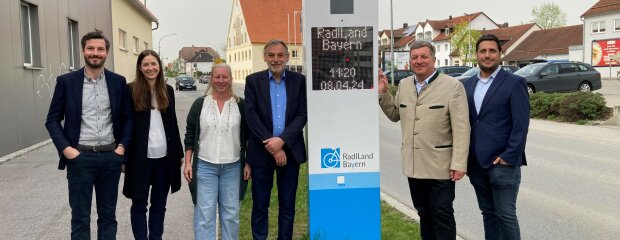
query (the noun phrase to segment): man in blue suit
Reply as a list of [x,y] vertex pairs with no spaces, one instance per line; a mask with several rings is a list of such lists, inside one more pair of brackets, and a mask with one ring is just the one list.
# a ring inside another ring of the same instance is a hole
[[115,216],[119,182],[125,150],[129,145],[132,129],[132,104],[125,78],[103,68],[111,44],[100,32],[90,32],[83,36],[81,43],[86,67],[58,77],[45,125],[59,153],[60,159],[58,169],[63,170],[67,168],[69,199],[72,214],[71,223],[71,239],[90,239],[90,218],[93,186],[96,192],[98,239],[116,239],[117,223]]
[[253,204],[251,222],[253,239],[267,239],[268,231],[268,211],[273,183],[274,170],[277,175],[278,201],[279,205],[278,228],[278,239],[292,239],[293,225],[295,214],[295,201],[300,165],[307,160],[304,138],[302,130],[307,121],[306,90],[305,79],[303,75],[285,69],[289,56],[288,48],[284,42],[279,40],[271,40],[264,46],[264,59],[268,66],[267,70],[254,73],[246,77],[245,95],[246,99],[246,121],[249,128],[247,154],[247,163],[251,166],[252,190]]
[[520,239],[520,231],[516,213],[516,205],[517,195],[521,179],[521,166],[526,164],[526,157],[524,152],[529,123],[529,98],[524,78],[503,70],[499,66],[500,61],[501,47],[499,39],[491,33],[480,37],[477,42],[476,49],[477,60],[480,70],[479,74],[466,80],[464,85],[467,93],[471,128],[471,136],[468,166],[468,175],[476,193],[479,207],[482,212],[486,239]]

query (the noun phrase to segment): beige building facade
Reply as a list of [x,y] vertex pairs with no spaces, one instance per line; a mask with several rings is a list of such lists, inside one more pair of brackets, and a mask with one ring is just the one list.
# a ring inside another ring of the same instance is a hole
[[152,33],[153,23],[158,23],[157,19],[143,4],[140,0],[111,0],[112,18],[112,49],[114,56],[114,68],[115,72],[125,76],[128,82],[134,81],[136,72],[136,61],[140,52],[144,50],[153,48]]
[[[266,2],[243,0],[234,0],[232,10],[229,26],[226,54],[226,61],[231,67],[233,74],[233,82],[238,83],[245,83],[245,77],[254,72],[265,70],[267,67],[263,57],[263,49],[265,44],[272,39],[278,39],[287,43],[289,51],[289,61],[288,65],[289,69],[299,72],[303,72],[303,50],[300,26],[301,0],[275,0]],[[278,9],[285,9],[284,14],[273,16],[269,15],[275,7]]]

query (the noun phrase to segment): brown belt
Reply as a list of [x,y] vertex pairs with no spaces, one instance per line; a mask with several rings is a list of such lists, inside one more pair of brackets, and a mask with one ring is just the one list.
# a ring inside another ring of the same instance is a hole
[[114,151],[116,148],[116,144],[114,143],[111,144],[94,146],[84,145],[78,145],[76,148],[77,150],[82,151],[86,151],[103,152],[107,152]]

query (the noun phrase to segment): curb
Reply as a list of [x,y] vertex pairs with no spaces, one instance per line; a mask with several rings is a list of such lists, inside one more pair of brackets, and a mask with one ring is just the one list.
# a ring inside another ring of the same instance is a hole
[[27,153],[35,150],[45,146],[53,142],[49,139],[44,141],[43,141],[27,147],[12,153],[8,154],[4,156],[0,157],[0,164],[2,164],[9,161],[22,156],[23,155]]
[[[384,193],[385,192],[381,192],[380,197],[381,195],[381,199],[387,203],[392,207],[401,212],[410,218],[414,220],[419,223],[420,221],[419,217],[417,213],[418,212],[413,209],[412,209],[401,202]],[[459,240],[467,240],[459,236],[457,232],[457,236],[456,239]]]

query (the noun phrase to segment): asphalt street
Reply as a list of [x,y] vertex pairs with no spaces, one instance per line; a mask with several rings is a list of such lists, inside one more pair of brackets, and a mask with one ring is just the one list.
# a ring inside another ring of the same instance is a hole
[[[583,126],[537,120],[531,120],[526,152],[529,165],[522,168],[522,181],[518,199],[518,215],[523,239],[616,239],[620,232],[620,211],[617,207],[619,196],[620,178],[617,173],[620,169],[618,158],[620,154],[620,127],[592,126]],[[400,123],[392,123],[381,113],[380,125],[381,187],[384,192],[413,209],[406,180],[401,173],[400,148]],[[467,177],[457,183],[454,207],[458,234],[465,239],[484,239],[482,220],[474,192]]]

